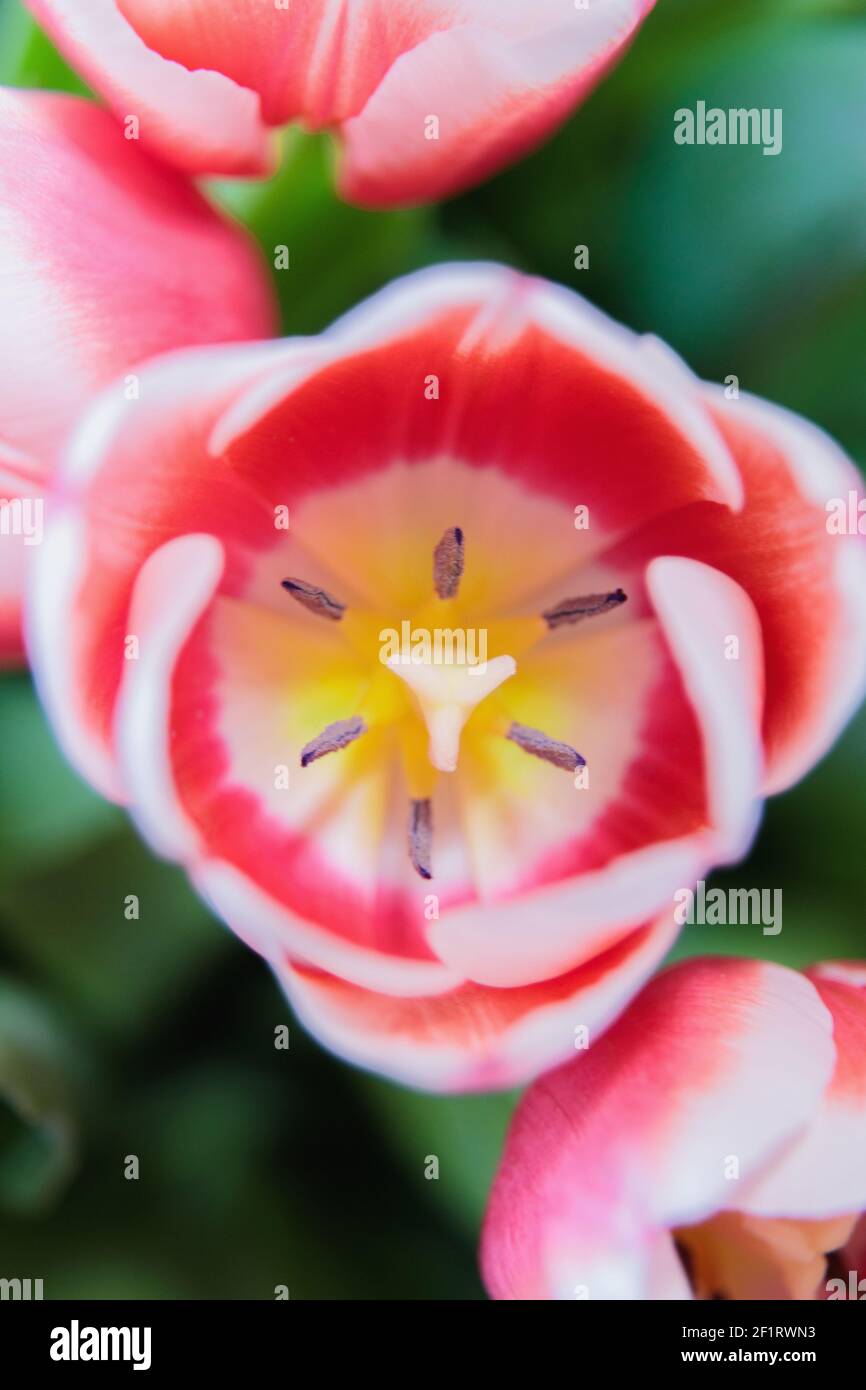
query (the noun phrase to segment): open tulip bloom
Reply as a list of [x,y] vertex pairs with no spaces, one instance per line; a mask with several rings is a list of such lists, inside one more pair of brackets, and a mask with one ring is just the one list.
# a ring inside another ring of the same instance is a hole
[[587,1052],[532,1084],[516,1114],[492,1192],[482,1240],[482,1267],[492,1296],[509,1299],[831,1299],[863,1297],[866,1276],[866,968],[837,962],[799,973],[759,961],[707,959],[682,963],[654,979],[613,1027]]
[[27,0],[61,51],[123,119],[135,114],[143,143],[187,172],[262,175],[273,168],[271,129],[297,119],[309,129],[333,129],[341,146],[340,190],[352,201],[377,206],[431,201],[475,183],[539,144],[577,107],[621,54],[655,0],[341,0],[75,0]]
[[[0,665],[22,659],[20,615],[26,565],[40,543],[47,483],[75,419],[98,389],[151,355],[182,345],[260,337],[274,327],[275,307],[262,261],[247,234],[224,220],[180,174],[161,165],[127,139],[113,117],[89,101],[47,92],[0,89],[0,284],[0,505],[0,658]],[[135,391],[134,373],[124,389]]]
[[445,266],[397,283],[316,339],[190,349],[145,364],[137,400],[111,385],[83,419],[64,465],[31,593],[31,652],[42,695],[69,757],[99,789],[128,805],[153,847],[184,865],[217,914],[272,964],[301,1017],[330,1047],[364,1065],[431,1089],[478,1089],[519,1083],[571,1054],[578,1024],[594,1036],[613,1020],[666,953],[676,930],[672,896],[715,864],[739,859],[751,842],[763,796],[792,784],[828,747],[863,691],[866,603],[863,538],[828,534],[826,502],[859,486],[852,466],[819,431],[777,408],[700,384],[672,353],[615,325],[572,294],[496,266]]

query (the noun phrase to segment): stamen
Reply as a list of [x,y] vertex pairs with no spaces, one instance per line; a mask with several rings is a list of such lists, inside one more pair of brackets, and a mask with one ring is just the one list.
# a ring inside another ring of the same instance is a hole
[[526,752],[566,771],[573,771],[586,764],[586,759],[569,744],[551,738],[541,731],[512,721],[505,737],[514,742]]
[[410,809],[408,833],[409,856],[413,867],[422,878],[428,880],[432,878],[431,858],[432,850],[432,806],[431,799],[410,799]]
[[455,526],[445,531],[434,551],[433,564],[434,586],[439,599],[449,599],[456,596],[464,567],[464,538],[461,528]]
[[330,753],[341,750],[353,742],[366,732],[366,724],[361,717],[352,717],[329,725],[302,749],[300,760],[301,766],[305,767],[314,761]]
[[347,607],[335,599],[322,588],[295,578],[287,578],[282,581],[282,587],[287,590],[296,601],[313,614],[335,621],[340,621]]
[[575,624],[586,618],[600,615],[626,602],[627,596],[623,590],[619,588],[608,593],[590,594],[579,597],[565,599],[541,615],[551,630],[562,626]]

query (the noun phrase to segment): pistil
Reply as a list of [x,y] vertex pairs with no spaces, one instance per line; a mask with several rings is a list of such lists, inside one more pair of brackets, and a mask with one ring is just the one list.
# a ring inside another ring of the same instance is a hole
[[392,657],[387,665],[414,693],[429,734],[429,759],[433,766],[444,773],[456,771],[461,732],[473,709],[504,682],[516,674],[517,666],[512,656],[502,655],[489,660],[483,666],[404,664]]

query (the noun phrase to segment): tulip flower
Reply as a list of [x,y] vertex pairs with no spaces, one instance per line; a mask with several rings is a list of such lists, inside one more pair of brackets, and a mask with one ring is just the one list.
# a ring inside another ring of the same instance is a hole
[[188,172],[261,175],[271,170],[271,129],[298,120],[311,130],[334,130],[342,148],[340,187],[346,199],[372,207],[432,201],[474,184],[541,143],[576,108],[621,54],[655,0],[352,0],[336,5],[320,0],[86,0],[28,0],[31,9],[67,58],[122,118],[134,113],[140,120],[142,139],[155,151]]
[[435,1089],[503,1087],[537,1074],[611,1021],[667,951],[675,930],[673,893],[749,847],[764,794],[790,784],[825,751],[863,691],[866,612],[863,538],[828,534],[823,497],[847,493],[854,469],[824,435],[771,406],[701,385],[671,353],[616,326],[571,293],[494,266],[444,266],[398,282],[317,339],[183,351],[147,364],[138,401],[112,386],[82,422],[63,471],[60,502],[37,564],[31,611],[32,645],[42,695],[68,755],[98,788],[128,805],[151,844],[186,868],[217,913],[272,964],[303,1020],[331,1047],[362,1064]]
[[[225,222],[179,174],[161,167],[137,147],[106,112],[81,99],[51,93],[1,89],[0,100],[0,270],[4,311],[0,320],[0,662],[21,659],[20,612],[24,568],[42,540],[44,492],[71,425],[92,395],[118,374],[151,355],[184,344],[259,337],[272,329],[273,314],[266,276],[252,245],[241,231]],[[130,378],[124,389],[138,389]]]
[[863,965],[834,963],[799,973],[758,960],[692,959],[657,976],[609,1031],[581,1056],[533,1083],[514,1117],[486,1216],[480,1255],[487,1287],[496,1299],[818,1299],[854,1297],[866,1265],[866,976]]

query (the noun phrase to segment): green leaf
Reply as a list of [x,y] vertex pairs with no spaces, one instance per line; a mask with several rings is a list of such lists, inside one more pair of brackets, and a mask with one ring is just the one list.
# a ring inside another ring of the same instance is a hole
[[[450,1217],[474,1236],[478,1231],[518,1093],[514,1091],[479,1095],[430,1096],[403,1088],[376,1078],[365,1076],[358,1079],[361,1089],[379,1120],[383,1132],[395,1153],[402,1159],[407,1177],[418,1197],[442,1205]],[[424,1176],[431,1158],[438,1160],[438,1179]]]
[[[336,196],[330,137],[307,135],[292,127],[282,136],[280,168],[269,181],[213,180],[209,188],[223,205],[254,232],[272,269],[283,316],[283,331],[291,335],[319,332],[344,311],[394,277],[424,262],[424,242],[433,214],[426,209],[386,212],[363,211],[345,204]],[[287,248],[289,268],[276,269],[279,248]]]
[[91,1026],[125,1033],[173,1007],[209,960],[228,948],[231,940],[192,890],[183,872],[154,858],[130,827],[125,825],[116,834],[94,843],[75,860],[43,872],[34,871],[10,884],[0,884],[0,935],[19,959],[40,970],[67,997]]
[[769,803],[761,843],[770,871],[804,899],[817,891],[821,906],[815,915],[815,959],[826,955],[823,919],[844,920],[850,924],[846,952],[859,957],[866,954],[866,931],[860,906],[866,893],[866,856],[857,848],[866,843],[866,799],[863,794],[863,770],[866,765],[866,708],[861,709],[836,746],[802,784],[789,793]]
[[63,759],[28,679],[22,675],[0,677],[0,883],[68,859],[122,824],[122,814],[86,785]]
[[88,95],[88,88],[65,62],[19,0],[0,0],[0,82],[11,86],[34,87]]
[[77,1128],[74,1097],[78,1082],[71,1074],[69,1040],[43,1005],[5,978],[0,978],[0,1206],[28,1214],[47,1206],[59,1193],[74,1170],[77,1146]]
[[[735,373],[744,388],[779,400],[821,422],[850,448],[866,453],[866,395],[849,384],[866,377],[866,340],[862,328],[866,283],[866,145],[854,134],[866,128],[866,27],[861,0],[854,6],[802,3],[792,16],[789,0],[724,4],[717,0],[667,0],[650,14],[622,62],[554,138],[528,159],[443,210],[446,228],[457,237],[486,223],[490,238],[509,239],[514,263],[569,285],[636,329],[657,333],[679,350],[702,375],[717,379]],[[710,105],[783,109],[782,153],[768,158],[755,146],[679,146],[674,143],[674,113],[703,99]],[[575,270],[575,246],[589,247],[589,270]]]
[[782,890],[781,932],[765,934],[762,925],[685,925],[672,953],[673,960],[701,954],[733,954],[763,957],[797,968],[822,960],[850,957],[859,958],[866,954],[866,931],[860,906],[866,893],[866,858],[854,848],[866,842],[866,803],[862,793],[863,769],[866,764],[866,710],[862,710],[835,748],[799,786],[769,802],[755,850],[746,862],[709,878],[708,887]]
[[[669,956],[670,962],[698,956],[719,955],[764,959],[796,969],[821,961],[863,956],[866,937],[858,912],[849,904],[821,893],[818,888],[795,881],[779,887],[782,893],[781,930],[775,935],[775,924],[767,935],[762,924],[714,925],[697,923],[685,926]],[[765,876],[744,868],[735,873],[717,874],[708,879],[707,892],[714,888],[772,888]]]
[[[866,147],[851,135],[866,126],[866,23],[840,18],[737,27],[693,51],[689,64],[669,71],[640,104],[640,136],[633,163],[623,168],[622,230],[613,249],[638,318],[717,376],[732,370],[750,385],[764,358],[784,351],[787,334],[866,269]],[[767,157],[757,145],[679,146],[674,143],[674,112],[681,107],[694,109],[699,99],[709,107],[782,110],[782,153]]]

